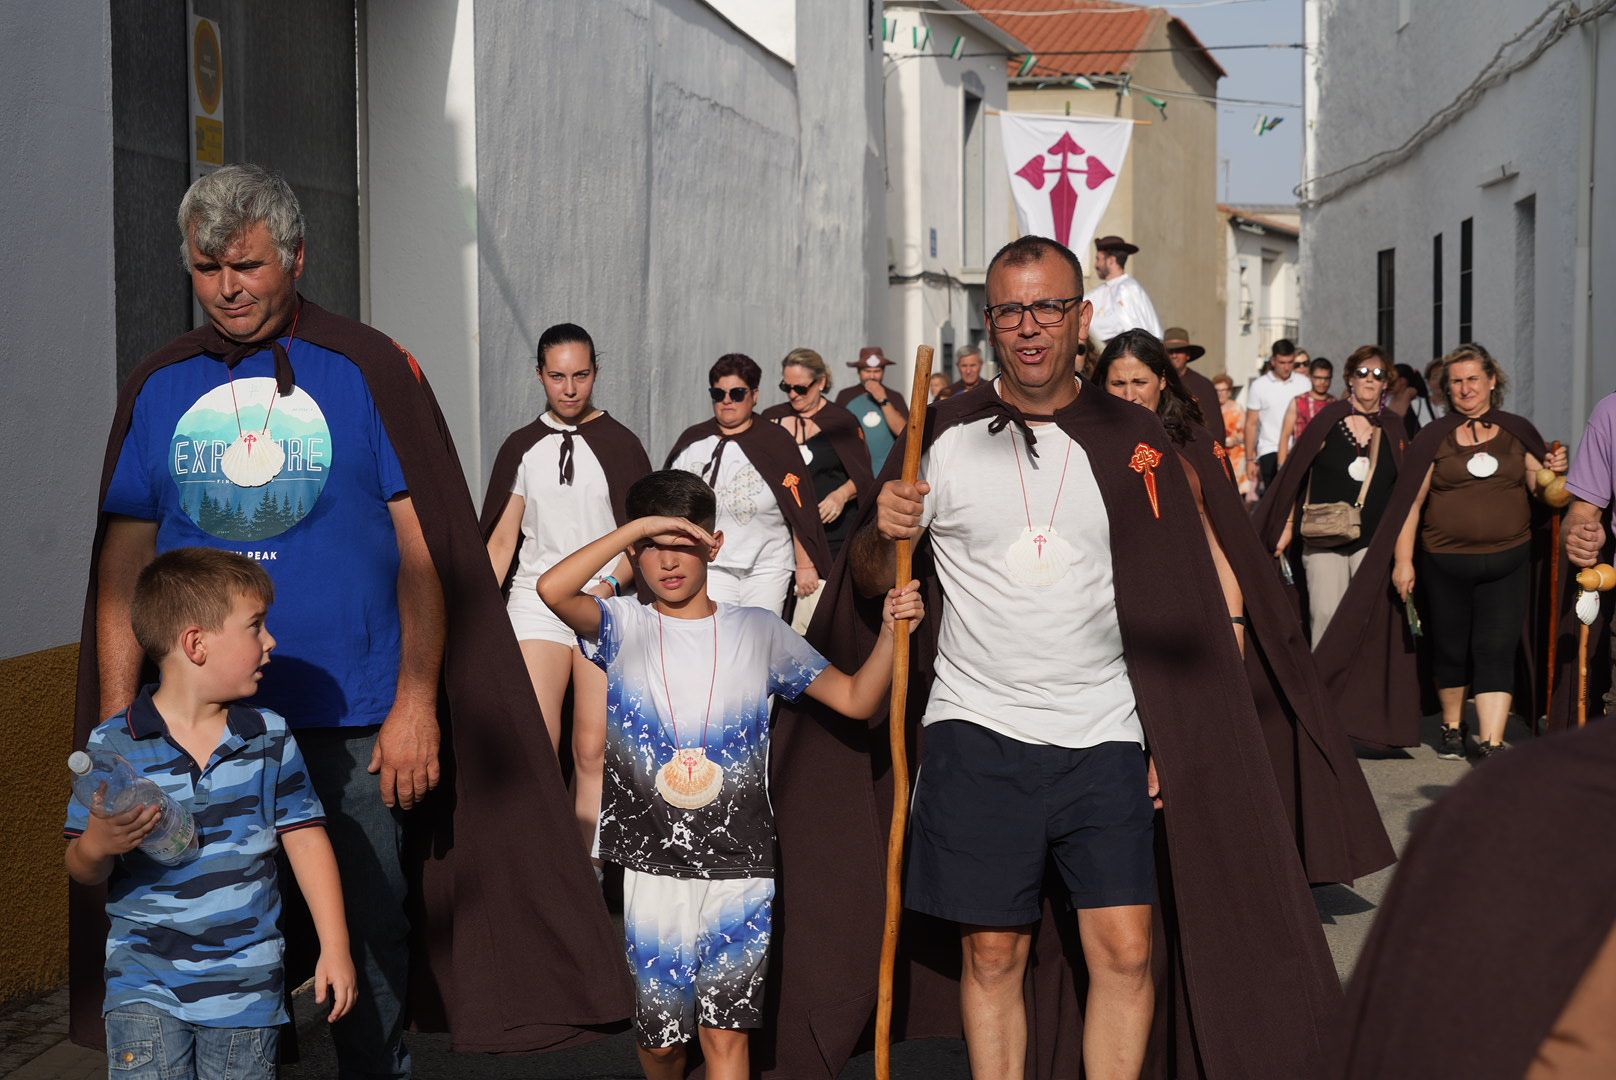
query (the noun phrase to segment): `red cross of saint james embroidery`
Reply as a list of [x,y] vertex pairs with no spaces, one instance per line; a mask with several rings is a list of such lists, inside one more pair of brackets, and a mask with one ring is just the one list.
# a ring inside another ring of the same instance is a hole
[[1154,470],[1163,460],[1161,452],[1142,442],[1136,446],[1129,464],[1131,469],[1141,474],[1152,508],[1154,516],[1159,520],[1160,514]]
[[1214,443],[1213,448],[1214,456],[1222,463],[1226,473],[1231,480],[1235,480],[1232,468],[1228,459],[1229,456],[1227,451],[1221,443]]
[[788,473],[783,479],[782,484],[789,489],[798,507],[803,505],[798,488],[800,483],[800,479],[795,473]]

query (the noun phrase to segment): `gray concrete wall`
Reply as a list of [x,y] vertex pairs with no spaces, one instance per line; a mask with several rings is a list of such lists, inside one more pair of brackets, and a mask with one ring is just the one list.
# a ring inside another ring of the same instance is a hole
[[24,0],[0,1],[0,142],[11,161],[0,206],[0,279],[6,283],[7,302],[0,306],[0,401],[0,460],[7,466],[6,511],[0,519],[0,659],[77,641],[105,427],[113,406],[114,276],[109,253],[113,237],[113,133],[109,14],[105,5],[40,5]]
[[697,0],[599,0],[589,3],[481,0],[476,4],[477,106],[477,228],[482,452],[487,461],[508,432],[532,419],[544,400],[531,368],[537,337],[551,323],[573,320],[591,331],[603,358],[597,401],[636,430],[658,462],[684,426],[710,415],[704,373],[726,351],[748,352],[765,368],[771,389],[780,358],[795,345],[812,346],[828,357],[852,355],[871,335],[876,252],[880,249],[878,168],[871,143],[879,54],[870,47],[865,0],[799,0],[797,63],[787,65]]
[[[1593,401],[1616,386],[1616,356],[1598,347],[1616,328],[1610,300],[1616,297],[1616,155],[1607,137],[1597,149],[1594,243],[1594,352],[1587,390],[1580,396],[1572,387],[1574,258],[1577,236],[1578,163],[1588,72],[1584,40],[1575,32],[1502,84],[1488,91],[1470,112],[1428,141],[1407,161],[1305,211],[1302,246],[1303,322],[1309,347],[1336,357],[1376,338],[1376,254],[1396,249],[1396,358],[1419,366],[1459,343],[1460,222],[1474,218],[1473,333],[1503,364],[1513,382],[1504,406],[1533,418],[1548,437],[1574,441],[1586,416],[1578,397]],[[1319,8],[1321,39],[1314,134],[1317,172],[1326,173],[1396,146],[1468,84],[1504,40],[1520,31],[1536,11],[1506,0],[1430,0],[1414,6],[1412,20],[1399,30],[1392,7],[1325,0]],[[1536,218],[1529,306],[1518,270],[1517,204],[1535,198]],[[1599,86],[1607,115],[1616,85],[1616,18],[1606,17]],[[1432,239],[1443,234],[1443,334],[1433,341]],[[1500,183],[1485,182],[1507,165],[1516,175]]]

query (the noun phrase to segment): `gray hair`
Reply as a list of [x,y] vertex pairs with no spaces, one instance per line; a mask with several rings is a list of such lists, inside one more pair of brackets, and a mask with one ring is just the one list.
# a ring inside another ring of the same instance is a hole
[[254,164],[231,164],[204,175],[192,184],[180,203],[177,220],[181,233],[182,264],[190,270],[189,244],[193,233],[198,250],[207,255],[216,257],[253,224],[264,222],[278,251],[283,270],[291,271],[305,231],[305,219],[293,190],[283,177]]

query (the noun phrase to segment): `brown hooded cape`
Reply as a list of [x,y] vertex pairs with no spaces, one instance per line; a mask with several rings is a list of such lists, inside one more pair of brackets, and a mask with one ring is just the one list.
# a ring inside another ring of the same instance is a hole
[[[488,561],[448,426],[416,360],[383,333],[302,300],[296,336],[348,357],[361,370],[397,455],[444,593],[446,634],[440,702],[443,778],[441,788],[409,814],[405,862],[414,882],[411,1006],[417,1027],[448,1028],[462,1051],[524,1051],[563,1046],[596,1035],[586,1029],[615,1024],[632,1013],[632,992],[622,962],[622,947],[576,834],[573,812]],[[71,1023],[74,1041],[101,1046],[105,917],[105,889],[70,886]],[[98,506],[104,499],[141,387],[157,369],[227,347],[208,326],[182,336],[142,361],[122,388],[107,445]],[[81,644],[74,742],[80,748],[99,718],[96,622],[98,564],[108,517],[100,514],[93,543]],[[511,843],[510,823],[519,821],[525,842]],[[289,971],[288,986],[302,980]]]
[[[845,408],[851,402],[859,396],[868,393],[862,380],[859,384],[844,388],[835,396],[834,403]],[[888,388],[883,384],[886,399],[892,404],[900,415],[906,420],[909,414],[909,407],[903,395],[896,390]]]
[[[858,507],[872,503],[875,494],[870,452],[856,417],[840,405],[827,401],[812,419],[827,436],[841,461],[844,469],[855,485]],[[788,403],[774,406],[762,412],[763,418],[773,422],[789,435],[793,434],[778,422],[796,415]]]
[[1225,435],[1223,416],[1218,399],[1216,388],[1212,381],[1188,366],[1178,375],[1184,389],[1198,404],[1202,413],[1204,426],[1214,437],[1218,445],[1222,445]]
[[[1151,413],[1085,384],[1077,400],[1053,418],[1088,454],[1109,515],[1118,616],[1139,711],[1162,782],[1166,808],[1158,819],[1161,903],[1157,910],[1158,1013],[1146,1076],[1237,1076],[1278,1079],[1321,1075],[1341,995],[1249,692],[1225,677],[1240,662],[1193,495],[1159,422]],[[756,1057],[771,1077],[834,1077],[867,1040],[875,999],[883,916],[884,856],[891,792],[885,713],[871,721],[849,720],[802,701],[780,707],[775,723],[772,788],[781,854],[770,1014]],[[1077,1077],[1080,1066],[1085,972],[1072,923],[1047,903],[1028,973],[1029,1077]],[[957,927],[909,912],[904,919],[894,1022],[896,1039],[960,1035]],[[867,655],[878,632],[881,600],[858,597],[845,558],[816,613],[808,638],[833,664],[850,671]],[[931,614],[913,635],[909,722],[916,741],[928,694],[942,603],[927,540],[917,550],[916,567]],[[1011,411],[991,387],[931,406],[927,441],[956,424],[990,421]],[[1154,450],[1159,518],[1134,455]],[[895,453],[881,476],[890,481],[902,468]]]
[[[1467,419],[1455,411],[1422,428],[1400,457],[1398,479],[1378,529],[1332,620],[1313,649],[1319,672],[1352,740],[1379,747],[1415,746],[1420,742],[1419,725],[1423,710],[1418,668],[1418,643],[1410,633],[1401,602],[1390,583],[1396,539],[1442,442]],[[1533,597],[1529,604],[1516,712],[1536,720],[1542,703],[1536,696],[1537,655],[1545,635],[1538,631],[1546,601],[1543,585],[1547,578],[1547,515],[1541,503],[1533,499]],[[1494,408],[1482,418],[1508,431],[1541,461],[1547,449],[1541,436],[1527,419]],[[1266,542],[1276,519],[1282,528],[1284,508],[1295,503],[1296,487],[1287,500],[1285,490],[1273,493],[1274,502],[1259,510]],[[1299,469],[1287,483],[1299,488],[1304,469]],[[1319,423],[1318,417],[1304,432],[1305,441]],[[1393,434],[1397,425],[1382,429]]]
[[[1310,471],[1330,432],[1339,421],[1353,413],[1355,409],[1349,401],[1338,401],[1327,406],[1316,415],[1298,438],[1284,464],[1263,494],[1252,516],[1259,536],[1267,551],[1272,552],[1279,542],[1287,523],[1295,519],[1306,497],[1306,484]],[[1408,441],[1405,428],[1397,414],[1383,408],[1373,418],[1381,433],[1381,460],[1391,460],[1400,477],[1403,456]],[[1293,531],[1293,539],[1285,554],[1291,569],[1294,589],[1299,597],[1304,626],[1307,626],[1309,598],[1305,573],[1301,559],[1303,544],[1299,534]],[[1388,590],[1383,618],[1400,625],[1405,621],[1403,604]],[[1382,516],[1381,526],[1392,519]],[[1394,527],[1401,528],[1400,519]]]
[[[632,431],[604,411],[579,426],[574,436],[582,439],[600,463],[606,477],[614,520],[620,526],[626,522],[625,495],[632,484],[652,471],[650,460],[641,442]],[[542,439],[562,434],[540,417],[512,433],[502,445],[496,457],[485,494],[479,525],[485,542],[492,533],[508,503],[517,470],[524,455]],[[516,552],[520,550],[520,540],[512,558],[512,569],[506,572],[507,584],[517,562]]]
[[1279,786],[1310,883],[1351,882],[1394,862],[1395,854],[1349,739],[1317,671],[1309,645],[1266,546],[1258,539],[1219,441],[1190,424],[1190,439],[1180,450],[1187,464],[1199,475],[1205,511],[1240,585],[1247,619],[1245,669]]
[[747,429],[734,436],[724,436],[715,420],[710,419],[687,428],[669,451],[663,467],[670,468],[682,452],[693,443],[710,436],[716,436],[735,444],[755,467],[775,499],[794,538],[800,541],[822,580],[829,576],[832,562],[818,508],[818,500],[799,450],[792,437],[777,425],[758,415]]
[[1609,841],[1616,818],[1616,723],[1606,721],[1561,737],[1532,742],[1478,768],[1425,814],[1409,843],[1360,956],[1350,985],[1344,1046],[1325,1075],[1343,1080],[1461,1077],[1471,1080],[1520,1080],[1616,921],[1616,846]]

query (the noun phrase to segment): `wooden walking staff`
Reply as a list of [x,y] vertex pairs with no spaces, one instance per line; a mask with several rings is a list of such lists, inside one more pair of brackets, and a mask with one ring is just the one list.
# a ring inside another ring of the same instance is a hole
[[[894,625],[893,666],[889,715],[889,740],[893,783],[892,810],[887,849],[885,914],[879,974],[875,1040],[875,1069],[877,1080],[891,1080],[891,1028],[896,962],[902,906],[901,878],[909,807],[909,774],[906,734],[910,624],[902,620]],[[917,348],[909,420],[906,429],[901,480],[908,485],[918,480],[926,415],[926,406],[934,349],[923,344]],[[896,546],[896,587],[903,588],[912,578],[913,542],[903,539]]]
[[[1572,501],[1572,494],[1566,489],[1564,476],[1545,467],[1539,469],[1537,476],[1540,497],[1551,509],[1551,537],[1548,628],[1545,715],[1551,715],[1556,673],[1560,608],[1560,554],[1562,519],[1562,510]],[[1550,454],[1562,448],[1562,444],[1557,439],[1549,447]],[[1534,734],[1538,727],[1534,724]]]
[[1616,568],[1605,563],[1581,571],[1575,579],[1579,587],[1576,603],[1576,612],[1579,622],[1579,639],[1577,701],[1577,727],[1585,726],[1587,717],[1588,691],[1588,656],[1589,628],[1599,615],[1600,607],[1599,594],[1616,586]]

